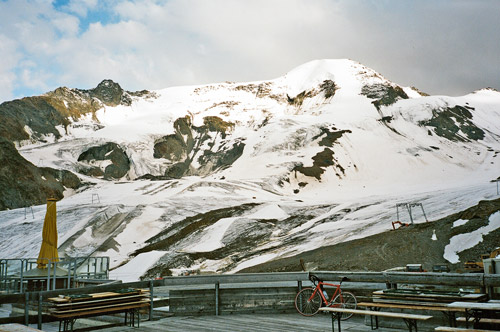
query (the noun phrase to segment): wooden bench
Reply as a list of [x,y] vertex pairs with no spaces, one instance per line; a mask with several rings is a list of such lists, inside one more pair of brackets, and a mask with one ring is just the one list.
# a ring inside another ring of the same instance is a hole
[[427,303],[421,304],[417,302],[412,302],[412,304],[394,303],[385,303],[365,302],[361,302],[357,305],[363,307],[371,308],[371,310],[379,310],[383,308],[390,309],[397,309],[416,310],[439,311],[443,313],[448,320],[450,326],[456,326],[456,312],[465,312],[465,309],[461,308],[451,308],[446,306],[446,303],[442,303],[440,304],[434,303],[434,305],[428,305]]
[[493,330],[472,329],[463,328],[451,327],[440,326],[435,328],[435,331],[446,332],[488,332],[493,332]]
[[[500,319],[494,318],[480,318],[476,320],[478,321],[477,322],[493,324],[500,324]],[[461,322],[465,322],[467,321],[466,317],[459,317],[455,319],[457,320],[455,321]]]
[[[409,331],[413,331],[413,327],[417,332],[417,321],[419,320],[424,321],[432,318],[434,316],[424,315],[408,314],[404,313],[386,312],[369,310],[349,309],[345,308],[327,307],[323,307],[318,310],[328,312],[332,313],[332,332],[334,332],[335,320],[337,320],[338,324],[338,331],[341,332],[341,313],[348,313],[364,315],[375,317],[376,323],[376,329],[378,329],[378,317],[400,318],[403,319],[407,326]],[[374,329],[372,324],[372,330]]]
[[75,321],[79,318],[121,313],[125,313],[125,325],[127,325],[128,316],[130,316],[129,325],[135,326],[135,317],[138,316],[137,322],[138,326],[140,321],[139,314],[139,309],[149,307],[150,305],[150,296],[148,291],[140,290],[125,290],[120,292],[109,292],[90,294],[72,298],[68,296],[61,296],[54,298],[49,298],[49,314],[59,320],[59,331],[69,331],[73,331]]

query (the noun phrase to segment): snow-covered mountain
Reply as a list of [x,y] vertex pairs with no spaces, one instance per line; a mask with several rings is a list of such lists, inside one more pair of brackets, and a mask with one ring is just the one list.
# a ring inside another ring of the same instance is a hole
[[[371,69],[351,60],[320,60],[307,63],[274,80],[245,83],[226,83],[171,88],[155,91],[128,92],[108,79],[92,90],[61,88],[16,107],[21,111],[29,103],[30,114],[37,114],[42,99],[47,121],[36,121],[16,115],[17,132],[1,126],[2,137],[14,143],[23,158],[47,170],[33,177],[42,182],[51,177],[66,191],[58,206],[59,251],[67,255],[110,255],[113,268],[129,262],[114,271],[116,277],[137,277],[150,268],[149,275],[178,273],[184,269],[234,271],[271,259],[388,230],[395,219],[395,203],[421,201],[430,219],[436,219],[496,195],[495,186],[489,182],[500,177],[500,93],[487,88],[461,97],[428,96],[413,88],[398,86]],[[0,212],[1,251],[9,256],[34,257],[38,251],[45,207],[34,206],[35,218],[24,220],[24,208]],[[46,175],[48,169],[64,170],[66,178],[76,173],[80,181],[71,186],[62,182],[62,175]],[[14,101],[0,105],[0,115],[5,116],[18,104]],[[19,243],[14,234],[30,234],[30,240]]]

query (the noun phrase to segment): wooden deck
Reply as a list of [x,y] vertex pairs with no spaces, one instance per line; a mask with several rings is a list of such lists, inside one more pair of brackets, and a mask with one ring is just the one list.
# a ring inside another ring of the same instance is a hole
[[[236,315],[206,316],[174,316],[152,321],[141,321],[140,327],[116,326],[110,327],[94,325],[91,327],[85,324],[85,320],[77,321],[75,325],[75,332],[84,331],[117,332],[125,331],[132,332],[183,332],[187,331],[200,332],[222,332],[226,331],[233,332],[295,332],[299,331],[304,332],[328,332],[332,331],[331,324],[331,316],[327,314],[319,314],[313,317],[304,317],[297,314],[277,314],[273,315],[269,314],[240,314]],[[370,327],[365,325],[363,317],[354,317],[349,320],[342,323],[342,331],[353,332],[365,332],[370,330]],[[44,324],[43,331],[57,331],[57,328],[51,324]],[[378,332],[394,332],[399,331],[398,329],[379,328]]]

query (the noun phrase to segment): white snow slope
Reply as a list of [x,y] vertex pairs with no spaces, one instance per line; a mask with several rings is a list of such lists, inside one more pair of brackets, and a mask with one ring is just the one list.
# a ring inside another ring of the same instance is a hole
[[[131,162],[131,169],[122,179],[115,181],[79,176],[94,185],[68,194],[58,205],[58,223],[60,254],[77,255],[110,256],[113,268],[130,262],[116,270],[114,277],[129,280],[137,279],[158,261],[176,274],[188,269],[231,272],[272,259],[389,230],[395,218],[395,203],[421,201],[430,220],[434,220],[475,204],[480,200],[496,198],[496,187],[490,181],[500,175],[500,93],[492,90],[480,90],[462,97],[423,96],[411,88],[401,88],[410,97],[376,109],[364,89],[382,86],[400,88],[376,72],[352,60],[320,60],[307,63],[274,80],[248,83],[228,83],[171,88],[155,91],[156,98],[134,97],[131,106],[103,107],[96,115],[102,129],[95,131],[94,118],[81,118],[71,124],[63,138],[49,143],[18,142],[22,156],[33,163],[77,172],[81,163],[77,157],[90,147],[113,141],[125,151]],[[206,116],[215,116],[233,124],[225,135],[212,134],[212,141],[202,143],[216,151],[241,141],[245,144],[242,155],[228,167],[207,171],[200,163],[199,155],[193,155],[189,175],[178,179],[153,181],[136,179],[146,174],[161,176],[174,162],[165,158],[153,158],[153,146],[160,138],[175,133],[173,121],[188,115],[194,126],[202,126]],[[0,212],[0,251],[4,257],[36,257],[39,249],[45,206],[35,206],[35,219],[24,217],[24,209]],[[144,260],[131,258],[133,253],[151,243],[146,241],[163,232],[161,238],[169,238],[186,218],[223,208],[235,207],[247,203],[256,204],[244,211],[214,220],[154,251]],[[437,115],[458,106],[471,115],[466,124],[459,117],[447,116],[450,123],[458,128],[451,138],[439,134],[440,129],[429,122]],[[307,176],[296,167],[313,167],[313,157],[320,161],[326,149],[331,152],[331,158],[319,166],[323,173],[316,176]],[[327,98],[320,86],[326,79],[336,83],[335,96]],[[482,137],[472,139],[469,131],[470,125],[483,131]],[[327,133],[344,131],[330,143],[323,141]],[[453,253],[460,252],[459,240],[452,244]],[[244,239],[252,245],[237,249]],[[302,102],[291,102],[304,91]],[[99,195],[99,203],[91,198]],[[425,221],[417,215],[417,222]]]

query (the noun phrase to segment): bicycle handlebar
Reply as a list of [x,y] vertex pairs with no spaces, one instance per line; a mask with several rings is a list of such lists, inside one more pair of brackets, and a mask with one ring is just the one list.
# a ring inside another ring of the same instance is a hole
[[[311,274],[309,275],[309,279],[315,286],[318,282],[322,282],[323,280],[316,276],[317,275]],[[341,279],[339,284],[342,284],[343,281],[346,281],[350,279],[344,276]]]

